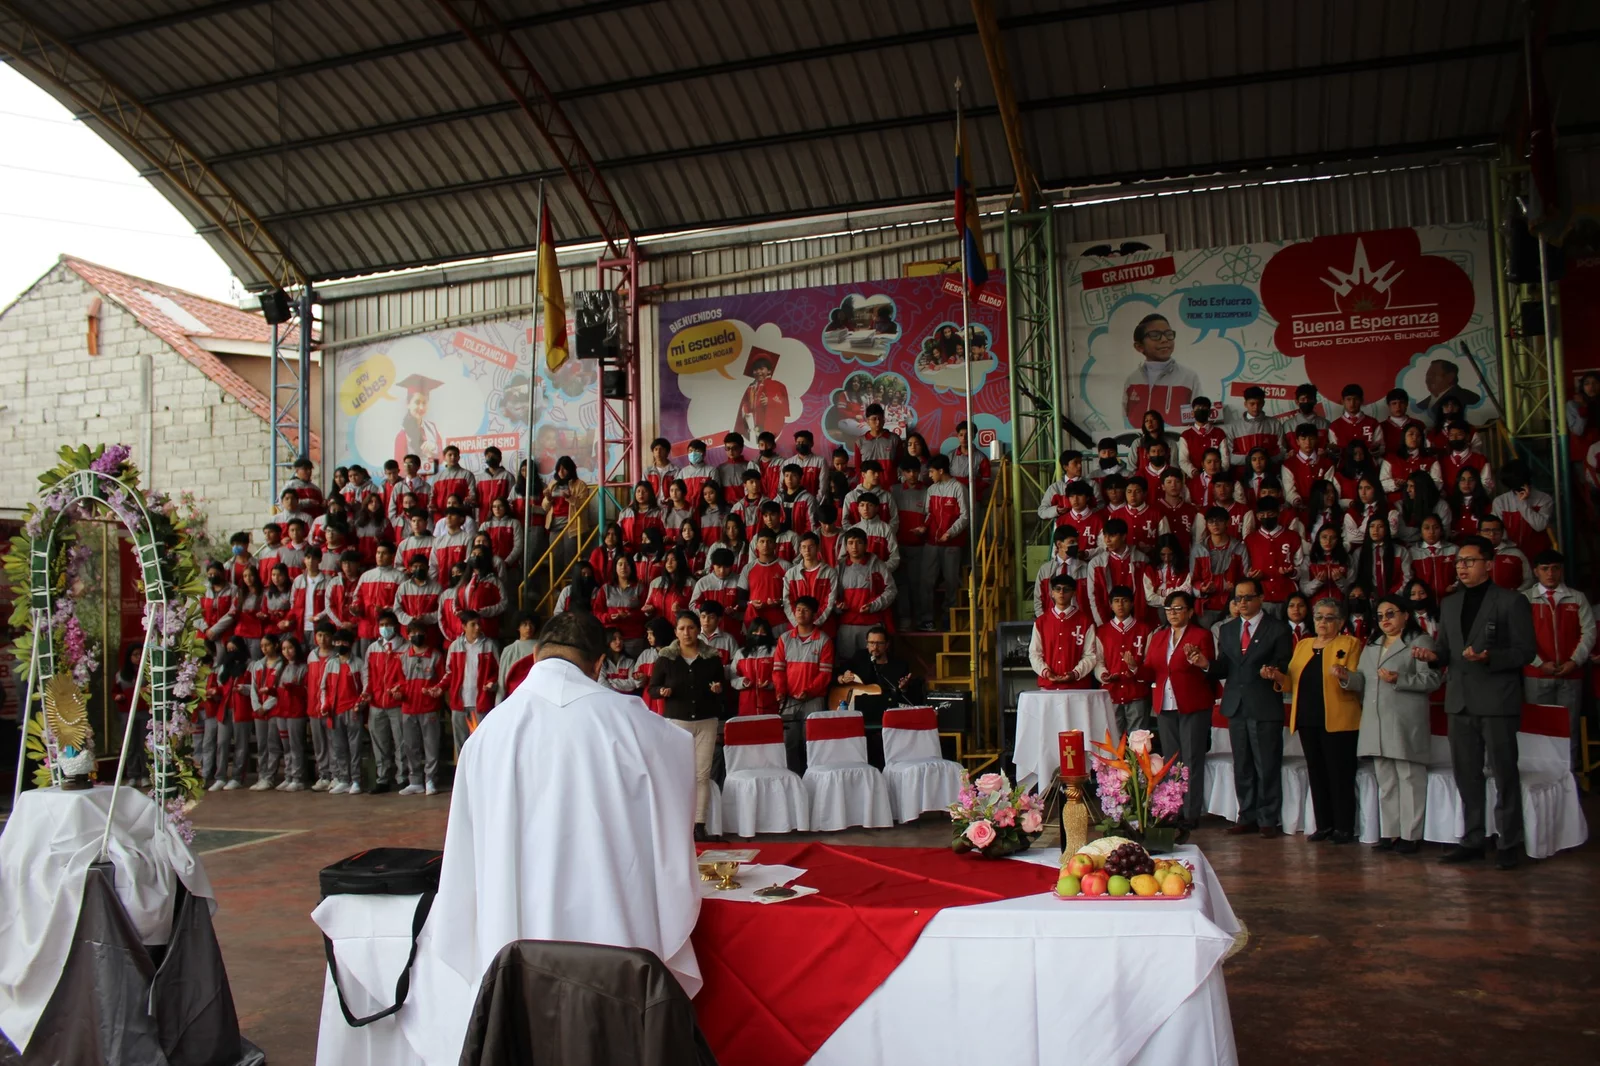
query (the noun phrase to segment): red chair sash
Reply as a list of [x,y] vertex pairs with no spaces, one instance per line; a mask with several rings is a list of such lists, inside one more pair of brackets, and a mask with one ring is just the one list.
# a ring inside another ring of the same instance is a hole
[[932,707],[892,708],[884,712],[882,726],[886,729],[922,730],[937,730],[937,711]]
[[775,744],[783,744],[783,721],[776,717],[770,717],[763,720],[756,720],[736,718],[728,720],[724,726],[724,744],[731,746]]
[[1221,703],[1220,699],[1214,702],[1212,713],[1211,723],[1213,728],[1229,729],[1229,721],[1221,712]]
[[841,740],[865,736],[864,720],[859,714],[838,718],[822,718],[815,716],[806,718],[806,740],[811,741]]
[[1570,737],[1570,719],[1568,709],[1559,705],[1545,705],[1527,703],[1523,705],[1519,732],[1563,739]]

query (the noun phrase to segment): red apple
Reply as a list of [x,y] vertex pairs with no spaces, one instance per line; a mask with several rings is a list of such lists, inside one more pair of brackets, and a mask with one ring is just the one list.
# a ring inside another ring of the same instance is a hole
[[1109,878],[1105,871],[1093,871],[1080,878],[1080,885],[1083,896],[1101,896],[1106,894]]
[[1066,872],[1080,878],[1094,871],[1095,867],[1093,859],[1089,854],[1077,853],[1069,859]]

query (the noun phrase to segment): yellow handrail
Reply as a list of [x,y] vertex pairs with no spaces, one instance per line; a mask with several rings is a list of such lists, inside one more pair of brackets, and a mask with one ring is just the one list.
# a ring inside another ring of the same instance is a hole
[[[531,566],[519,587],[518,598],[526,611],[530,581],[543,571],[545,578],[543,585],[544,590],[533,609],[542,616],[548,616],[560,591],[566,584],[576,565],[583,560],[597,539],[600,531],[598,523],[587,522],[588,508],[594,502],[599,487],[587,486],[588,491],[579,502],[574,502],[569,508],[568,522],[559,535],[551,540],[542,554]],[[557,572],[558,546],[574,541],[572,555]]]

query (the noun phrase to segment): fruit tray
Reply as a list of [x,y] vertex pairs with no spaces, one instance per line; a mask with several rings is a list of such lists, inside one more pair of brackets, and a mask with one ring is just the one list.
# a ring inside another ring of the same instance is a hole
[[[1170,896],[1159,893],[1148,896],[1141,896],[1133,892],[1120,896],[1114,896],[1107,893],[1096,895],[1086,895],[1081,892],[1071,896],[1061,895],[1052,885],[1051,893],[1056,899],[1066,901],[1095,902],[1162,901],[1171,902],[1185,900],[1193,895],[1195,886],[1191,878],[1184,894],[1180,896]],[[1183,862],[1192,876],[1196,871],[1192,863]]]

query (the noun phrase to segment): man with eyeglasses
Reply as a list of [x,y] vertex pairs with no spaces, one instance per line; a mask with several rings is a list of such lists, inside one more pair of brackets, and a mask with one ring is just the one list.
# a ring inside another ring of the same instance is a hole
[[1447,669],[1446,704],[1449,743],[1455,781],[1462,801],[1464,832],[1458,845],[1448,850],[1440,861],[1451,864],[1480,860],[1485,854],[1486,786],[1483,772],[1486,758],[1497,787],[1497,867],[1510,870],[1519,864],[1524,830],[1517,741],[1523,698],[1522,672],[1536,656],[1533,619],[1528,599],[1491,581],[1494,546],[1483,537],[1471,536],[1462,539],[1455,561],[1459,587],[1442,601],[1436,649],[1413,648],[1413,656]]
[[1132,427],[1140,426],[1146,411],[1156,411],[1169,427],[1187,423],[1192,399],[1199,393],[1200,386],[1198,374],[1174,360],[1176,332],[1164,315],[1150,314],[1141,319],[1134,330],[1133,347],[1143,358],[1142,364],[1136,367],[1124,382],[1124,405],[1127,424]]
[[1239,614],[1219,628],[1214,661],[1191,649],[1189,660],[1214,680],[1227,680],[1222,692],[1221,712],[1228,720],[1239,812],[1238,822],[1226,831],[1234,835],[1255,831],[1268,838],[1280,836],[1284,710],[1283,697],[1274,684],[1277,676],[1287,669],[1295,644],[1286,622],[1263,611],[1262,583],[1252,576],[1235,582],[1232,595]]

